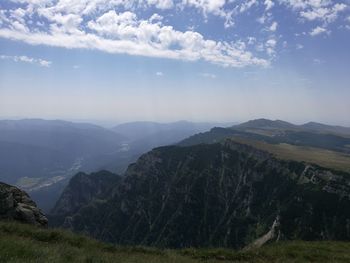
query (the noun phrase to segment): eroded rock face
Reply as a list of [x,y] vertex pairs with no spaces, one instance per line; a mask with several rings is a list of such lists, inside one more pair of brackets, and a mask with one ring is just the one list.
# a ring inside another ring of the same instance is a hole
[[72,178],[49,215],[50,221],[50,225],[57,226],[61,226],[67,228],[71,228],[71,216],[77,213],[86,206],[90,206],[94,203],[100,203],[111,197],[113,195],[112,191],[116,185],[120,182],[122,177],[107,171],[101,171],[96,173],[88,174],[81,172],[77,174]]
[[[243,247],[259,239],[259,244],[275,239],[276,233],[280,239],[327,240],[350,240],[350,175],[309,164],[298,162],[278,160],[268,153],[228,140],[222,144],[200,145],[185,147],[170,146],[155,149],[139,158],[135,164],[130,165],[122,181],[115,185],[111,195],[104,198],[103,202],[92,202],[69,215],[69,226],[73,231],[86,233],[103,240],[120,244],[135,245],[145,245],[165,247]],[[69,192],[74,193],[78,188],[74,187]],[[272,227],[278,225],[278,230]]]
[[47,227],[48,223],[48,219],[46,217],[36,205],[34,201],[32,201],[27,193],[21,190],[16,187],[9,185],[0,182],[0,220],[14,220],[39,226]]

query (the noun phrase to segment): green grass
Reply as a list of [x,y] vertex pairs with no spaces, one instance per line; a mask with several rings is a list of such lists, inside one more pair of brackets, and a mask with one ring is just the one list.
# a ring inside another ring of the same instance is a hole
[[259,149],[264,150],[273,154],[277,157],[282,159],[289,160],[302,161],[316,164],[321,166],[343,171],[350,172],[350,155],[334,151],[327,150],[313,147],[299,146],[284,143],[278,144],[271,144],[264,142],[251,139],[237,137],[233,137],[232,140],[240,143],[247,144]]
[[274,262],[350,262],[350,243],[340,242],[304,242],[300,241],[288,242],[281,242],[266,246],[262,248],[250,251],[244,252],[235,251],[230,249],[195,249],[191,248],[178,250],[164,250],[146,247],[136,247],[116,246],[100,242],[84,236],[61,230],[53,229],[48,230],[22,224],[5,222],[0,222],[0,262],[121,262],[125,263],[148,262],[156,263],[164,262],[175,263],[182,262],[186,263],[201,262]]
[[328,241],[316,242],[294,241],[287,242],[280,242],[267,245],[259,249],[248,251],[236,251],[225,249],[189,249],[185,250],[185,254],[202,260],[209,259],[219,259],[231,262],[259,262],[263,263],[270,262],[284,262],[288,263],[301,262],[350,262],[350,242],[342,242]]

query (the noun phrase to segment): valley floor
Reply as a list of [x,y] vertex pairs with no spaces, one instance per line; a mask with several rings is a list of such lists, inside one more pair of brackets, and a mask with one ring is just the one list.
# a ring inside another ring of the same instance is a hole
[[140,247],[131,247],[115,246],[97,241],[87,237],[56,229],[42,229],[27,225],[14,223],[0,222],[0,262],[112,262],[135,263],[148,262],[156,263],[165,262],[169,263],[216,262],[316,262],[350,262],[350,242],[307,242],[301,241],[285,242],[281,242],[266,246],[259,249],[243,252],[239,252],[228,249],[198,249],[162,250],[154,248]]

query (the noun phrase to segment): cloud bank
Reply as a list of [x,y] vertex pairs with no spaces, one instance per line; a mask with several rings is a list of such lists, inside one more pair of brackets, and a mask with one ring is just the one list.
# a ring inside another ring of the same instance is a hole
[[[92,49],[115,54],[123,54],[190,61],[204,61],[226,67],[269,66],[276,56],[279,43],[278,31],[281,25],[275,20],[273,12],[275,8],[283,8],[288,10],[298,18],[300,23],[313,23],[313,29],[309,31],[309,35],[314,36],[330,31],[328,27],[349,10],[347,4],[324,0],[289,0],[265,1],[250,0],[246,1],[228,0],[63,0],[4,0],[0,5],[0,37],[23,42],[33,45],[43,45],[66,48]],[[260,11],[260,18],[256,19],[257,23],[262,25],[266,33],[264,37],[256,37],[242,38],[238,36],[228,39],[220,39],[207,36],[203,32],[179,29],[170,23],[168,18],[178,16],[180,12],[194,10],[201,14],[204,24],[209,24],[209,18],[215,17],[223,21],[223,28],[228,30],[240,27],[235,23],[238,17]]]
[[20,56],[16,56],[0,55],[0,59],[3,60],[10,60],[16,62],[22,62],[37,65],[43,67],[50,67],[52,63],[51,61],[43,60],[45,59],[35,58],[29,57],[24,55]]

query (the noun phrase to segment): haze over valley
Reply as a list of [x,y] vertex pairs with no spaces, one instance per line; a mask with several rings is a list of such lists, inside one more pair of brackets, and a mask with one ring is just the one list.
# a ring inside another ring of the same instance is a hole
[[130,163],[135,161],[139,156],[155,147],[176,143],[191,135],[209,130],[215,124],[205,123],[192,123],[184,121],[172,123],[136,122],[117,125],[108,129],[96,125],[84,123],[76,123],[57,120],[25,119],[14,121],[8,120],[0,121],[0,151],[1,155],[0,168],[1,173],[0,180],[10,184],[14,184],[28,191],[43,209],[48,211],[54,204],[59,195],[71,177],[79,171],[94,172],[105,169],[122,174]]
[[143,154],[159,146],[172,145],[189,145],[205,143],[217,143],[227,138],[266,150],[283,159],[293,159],[299,161],[306,161],[350,172],[350,128],[338,126],[332,126],[309,122],[303,125],[295,125],[287,122],[262,119],[255,120],[240,124],[221,123],[197,123],[182,121],[171,123],[141,122],[133,122],[121,124],[108,128],[86,123],[78,123],[56,120],[30,119],[21,120],[6,120],[0,121],[0,147],[1,156],[0,167],[1,175],[0,179],[4,182],[15,185],[29,192],[38,205],[46,211],[50,211],[72,176],[79,172],[91,173],[106,170],[122,175],[130,164],[134,162]]

